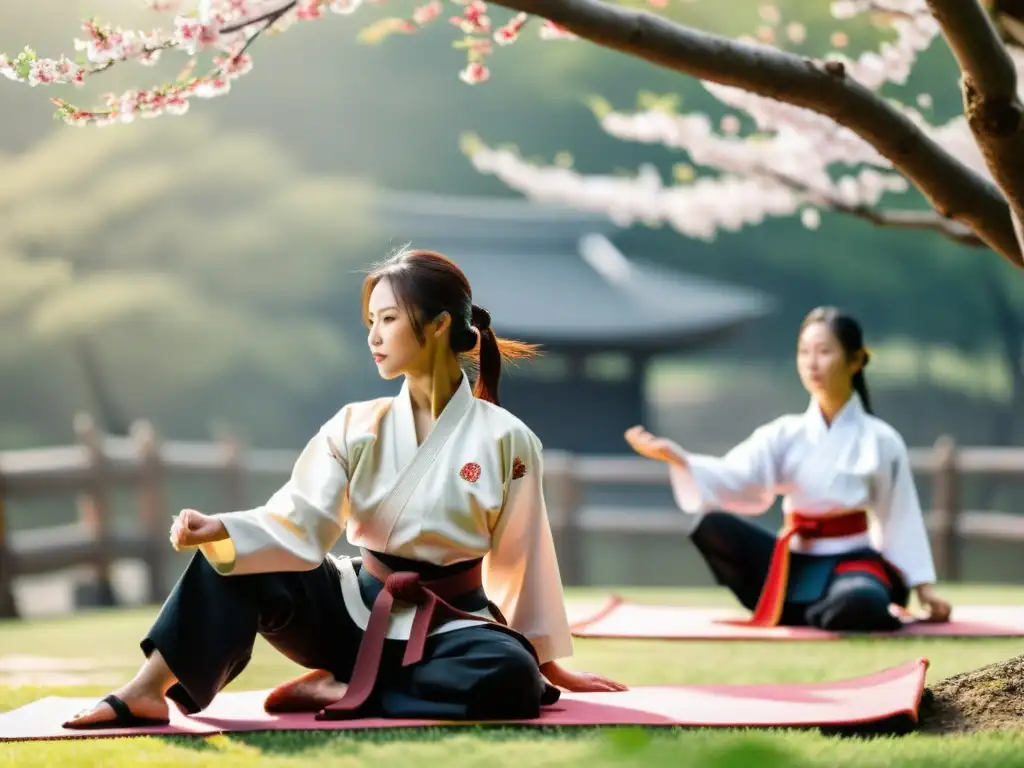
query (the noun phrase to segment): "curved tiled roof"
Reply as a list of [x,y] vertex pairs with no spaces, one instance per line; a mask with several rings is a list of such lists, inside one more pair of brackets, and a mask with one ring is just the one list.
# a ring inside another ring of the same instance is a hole
[[414,246],[440,250],[459,264],[472,283],[475,302],[489,309],[498,334],[555,346],[656,351],[691,346],[726,334],[774,310],[774,301],[764,294],[626,258],[608,237],[617,228],[604,217],[516,200],[450,198],[400,194],[387,197],[377,211],[386,217],[396,243],[408,241]]

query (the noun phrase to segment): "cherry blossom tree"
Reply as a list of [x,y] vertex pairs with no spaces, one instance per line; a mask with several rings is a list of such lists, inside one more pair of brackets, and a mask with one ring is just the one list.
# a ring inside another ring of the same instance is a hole
[[[917,93],[914,106],[870,99],[863,90],[878,94],[885,86],[905,86],[918,57],[940,35],[940,19],[924,0],[837,0],[829,5],[840,23],[866,13],[891,32],[891,38],[854,56],[843,53],[851,43],[846,32],[838,28],[829,39],[835,51],[822,61],[805,61],[802,68],[778,53],[786,44],[801,45],[809,32],[800,20],[785,20],[775,4],[761,4],[756,32],[738,42],[761,50],[750,55],[751,70],[766,64],[779,78],[776,85],[754,83],[750,72],[722,74],[711,70],[737,48],[723,43],[726,52],[711,49],[712,40],[686,40],[690,46],[707,44],[707,62],[700,62],[703,86],[729,111],[717,125],[704,113],[679,114],[672,98],[647,99],[648,105],[634,113],[615,110],[602,99],[591,104],[603,131],[626,142],[658,145],[684,153],[692,163],[677,164],[672,184],[666,184],[655,165],[644,165],[636,176],[578,174],[570,160],[545,166],[522,159],[514,149],[489,147],[474,136],[467,137],[466,148],[477,168],[530,197],[606,212],[624,225],[636,223],[668,224],[686,236],[710,240],[718,230],[734,230],[772,218],[799,215],[807,227],[817,228],[821,208],[848,214],[881,226],[934,230],[957,242],[975,246],[987,245],[976,229],[965,225],[963,207],[932,175],[968,178],[978,187],[969,194],[980,209],[995,180],[980,145],[964,115],[937,126],[924,117],[932,105],[932,94]],[[803,82],[809,67],[846,83],[839,106],[786,91]],[[932,210],[883,208],[884,195],[909,191],[908,178],[929,195]],[[993,8],[1008,37],[1024,28],[1013,16]],[[1024,50],[1009,46],[1005,52],[1016,69],[1024,64]],[[854,120],[848,114],[859,102],[874,112]],[[923,171],[924,158],[942,161],[930,174]],[[923,157],[921,161],[907,156],[909,148]],[[1011,251],[1007,256],[1020,267],[1021,261]],[[975,211],[974,221],[990,214]],[[753,128],[742,136],[744,122]]]
[[[773,217],[799,215],[813,227],[819,208],[838,210],[885,225],[935,230],[959,241],[984,245],[1024,268],[1018,232],[1024,205],[1024,146],[1017,76],[1024,55],[1002,41],[1020,28],[1012,0],[831,0],[832,13],[840,22],[868,13],[885,20],[894,35],[877,49],[846,55],[842,30],[833,37],[834,52],[819,59],[784,50],[807,33],[798,19],[784,20],[767,0],[761,10],[762,26],[755,37],[735,40],[680,24],[664,12],[672,0],[543,0],[451,0],[427,0],[405,17],[387,17],[362,30],[361,39],[375,42],[446,18],[462,36],[455,44],[466,51],[467,63],[458,76],[471,85],[491,79],[490,58],[533,25],[544,39],[593,43],[696,78],[732,113],[717,126],[706,116],[656,107],[630,113],[607,108],[599,111],[600,127],[622,140],[658,144],[685,152],[701,172],[685,171],[666,185],[652,166],[633,177],[587,176],[556,163],[546,167],[476,140],[467,145],[475,166],[528,196],[603,211],[620,222],[668,223],[686,235],[708,238],[721,229],[734,229]],[[357,11],[364,0],[202,0],[197,9],[177,0],[147,0],[153,9],[173,16],[172,27],[150,31],[126,30],[94,19],[84,22],[85,39],[74,41],[81,58],[42,58],[28,47],[16,56],[0,55],[0,73],[33,86],[83,84],[114,65],[129,61],[150,64],[173,49],[190,57],[175,81],[107,96],[103,107],[86,107],[55,98],[59,116],[72,125],[107,125],[186,111],[193,100],[221,95],[252,68],[251,46],[264,33],[279,33],[298,23]],[[960,65],[964,115],[937,126],[926,120],[926,96],[911,105],[882,94],[883,87],[905,83],[917,59],[941,34]],[[914,187],[924,196],[929,208],[896,210],[881,205],[883,197]],[[205,71],[198,66],[203,54],[213,54]]]

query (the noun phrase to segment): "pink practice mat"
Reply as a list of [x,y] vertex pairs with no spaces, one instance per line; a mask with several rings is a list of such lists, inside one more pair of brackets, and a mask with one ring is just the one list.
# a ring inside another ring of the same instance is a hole
[[[724,623],[724,619],[745,618],[748,614],[741,609],[697,607],[632,603],[613,594],[604,604],[577,604],[569,607],[573,634],[578,637],[628,639],[693,640],[792,640],[815,641],[840,639],[844,634],[806,627],[785,627],[757,628]],[[932,624],[906,619],[903,630],[886,633],[872,633],[871,637],[888,638],[913,637],[1024,637],[1024,606],[957,606],[953,608],[952,620],[943,624]]]
[[[906,731],[916,723],[928,662],[923,658],[873,674],[847,681],[807,684],[653,686],[612,693],[566,694],[536,720],[500,722],[488,724],[541,727],[612,725],[710,727],[815,727],[824,729],[881,730]],[[261,707],[267,691],[222,692],[205,712],[188,718],[172,707],[171,726],[150,729],[89,731],[65,731],[60,724],[97,699],[48,697],[0,715],[0,741],[154,735],[204,736],[232,732],[319,730],[347,730],[468,725],[442,721],[364,719],[318,723],[311,714],[267,715]]]

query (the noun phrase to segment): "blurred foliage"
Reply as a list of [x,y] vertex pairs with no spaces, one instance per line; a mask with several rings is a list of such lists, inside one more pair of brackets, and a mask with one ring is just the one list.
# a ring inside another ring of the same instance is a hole
[[328,315],[338,288],[367,259],[370,190],[364,183],[305,173],[274,142],[255,134],[221,135],[199,115],[178,123],[151,121],[124,131],[57,131],[18,156],[0,158],[0,172],[8,183],[0,191],[0,365],[5,382],[0,421],[38,425],[51,441],[66,436],[73,408],[93,407],[73,353],[73,341],[84,336],[100,361],[105,382],[127,418],[144,415],[176,434],[205,435],[209,414],[244,420],[260,433],[285,428],[288,411],[253,404],[306,397],[319,390],[344,361],[347,342]]

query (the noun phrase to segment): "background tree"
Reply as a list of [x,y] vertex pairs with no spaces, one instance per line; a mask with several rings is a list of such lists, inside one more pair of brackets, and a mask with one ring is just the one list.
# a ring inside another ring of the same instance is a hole
[[110,428],[144,416],[175,436],[209,437],[209,413],[242,424],[262,442],[284,443],[308,427],[288,404],[336,387],[349,344],[333,314],[340,277],[364,262],[369,239],[368,191],[362,183],[301,173],[281,150],[257,135],[220,137],[200,117],[189,124],[148,123],[129,133],[94,134],[83,152],[81,133],[58,132],[26,154],[0,158],[0,275],[0,367],[4,372],[0,443],[66,442],[74,410],[85,408],[105,414]]

